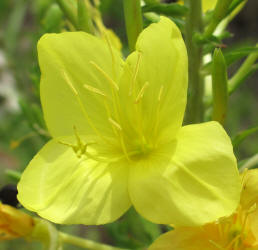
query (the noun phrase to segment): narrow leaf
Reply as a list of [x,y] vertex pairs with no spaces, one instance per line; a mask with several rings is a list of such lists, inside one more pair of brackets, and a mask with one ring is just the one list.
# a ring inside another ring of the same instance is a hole
[[234,148],[238,147],[248,136],[252,135],[258,131],[258,126],[254,127],[240,132],[232,139],[232,143]]
[[185,16],[188,11],[188,9],[186,6],[174,3],[167,4],[163,3],[164,4],[158,3],[153,3],[155,4],[150,4],[143,6],[142,10],[144,13],[147,12],[156,12],[156,13],[170,16],[174,17],[178,17]]

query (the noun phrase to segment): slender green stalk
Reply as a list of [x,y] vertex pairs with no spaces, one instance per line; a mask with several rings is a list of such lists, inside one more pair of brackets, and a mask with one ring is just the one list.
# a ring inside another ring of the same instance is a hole
[[212,35],[216,28],[223,19],[227,14],[228,9],[233,0],[218,0],[210,23],[207,27],[204,34],[205,37],[208,37]]
[[200,73],[200,69],[202,65],[202,49],[201,45],[198,45],[194,42],[193,37],[196,32],[202,33],[203,29],[202,18],[202,7],[201,0],[185,0],[185,5],[190,9],[186,18],[186,44],[188,52],[189,64],[189,92],[187,108],[186,119],[186,123],[197,123],[203,121],[203,78]]
[[246,78],[248,76],[252,73],[252,69],[255,62],[257,61],[258,57],[258,53],[253,53],[249,55],[241,66],[235,74],[229,81],[229,94],[232,94]]
[[122,250],[124,249],[114,247],[104,244],[99,243],[89,240],[67,234],[63,233],[60,232],[59,235],[61,239],[62,242],[65,243],[77,246],[83,248],[94,250]]
[[76,9],[73,3],[69,0],[56,0],[58,4],[68,20],[69,20],[76,29],[78,28],[77,13]]
[[89,11],[88,6],[86,6],[86,2],[83,0],[77,0],[77,4],[78,22],[78,26],[80,30],[93,34],[94,34],[94,29],[93,25]]
[[135,49],[135,45],[138,36],[142,30],[143,27],[142,22],[142,16],[141,9],[140,0],[125,0],[123,1],[124,5],[124,12],[126,27],[127,35],[129,46],[130,51],[132,51]]

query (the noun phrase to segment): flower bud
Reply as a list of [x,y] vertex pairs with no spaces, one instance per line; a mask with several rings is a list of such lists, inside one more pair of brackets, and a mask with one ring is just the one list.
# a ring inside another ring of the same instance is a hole
[[0,240],[8,240],[21,237],[25,237],[29,235],[32,231],[34,227],[35,224],[33,218],[27,214],[11,206],[3,204],[0,203]]

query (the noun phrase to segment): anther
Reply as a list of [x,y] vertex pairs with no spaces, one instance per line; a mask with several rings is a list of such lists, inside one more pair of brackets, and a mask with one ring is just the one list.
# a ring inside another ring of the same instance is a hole
[[102,71],[104,70],[100,68],[95,62],[91,61],[90,60],[90,64],[94,66],[108,81],[116,90],[119,90],[119,88],[116,82],[104,71]]
[[107,97],[105,93],[104,93],[100,90],[89,85],[85,84],[84,83],[83,87],[92,92],[98,94],[102,96]]
[[119,125],[121,124],[119,124],[110,117],[108,119],[111,124],[119,130],[122,131],[122,127]]
[[142,98],[144,94],[145,90],[149,85],[149,82],[145,82],[145,83],[141,89],[136,99],[135,100],[135,104],[137,104]]

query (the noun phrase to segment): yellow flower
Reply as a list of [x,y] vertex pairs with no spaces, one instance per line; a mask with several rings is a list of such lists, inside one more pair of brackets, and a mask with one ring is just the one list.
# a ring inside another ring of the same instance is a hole
[[225,218],[221,218],[216,222],[207,224],[201,227],[180,227],[161,236],[156,240],[150,248],[150,250],[168,250],[172,249],[183,250],[216,250],[220,249],[231,250],[258,250],[258,209],[257,205],[258,199],[258,169],[250,170],[242,175],[243,186],[240,203],[236,211],[230,216]]
[[[168,18],[162,17],[159,23],[151,25],[140,34],[136,46],[136,50],[124,62],[119,51],[112,46],[109,40],[105,41],[83,32],[74,32],[44,35],[38,43],[39,62],[42,74],[40,90],[44,117],[53,139],[48,142],[34,158],[24,172],[18,185],[18,199],[28,209],[36,212],[41,216],[57,223],[74,224],[102,224],[112,222],[121,216],[133,205],[142,216],[156,223],[172,223],[178,225],[199,225],[232,213],[238,204],[240,195],[240,181],[230,140],[223,128],[216,121],[197,125],[182,126],[187,94],[187,53],[180,31]],[[228,167],[224,168],[225,161]]]
[[[211,10],[215,8],[217,1],[218,0],[202,0],[202,6],[203,12],[208,12],[206,11]],[[179,3],[183,4],[184,0],[179,0]]]
[[8,240],[20,237],[25,237],[31,234],[32,231],[34,227],[34,221],[32,217],[22,212],[15,208],[8,205],[5,205],[0,203],[0,241],[3,240]]

